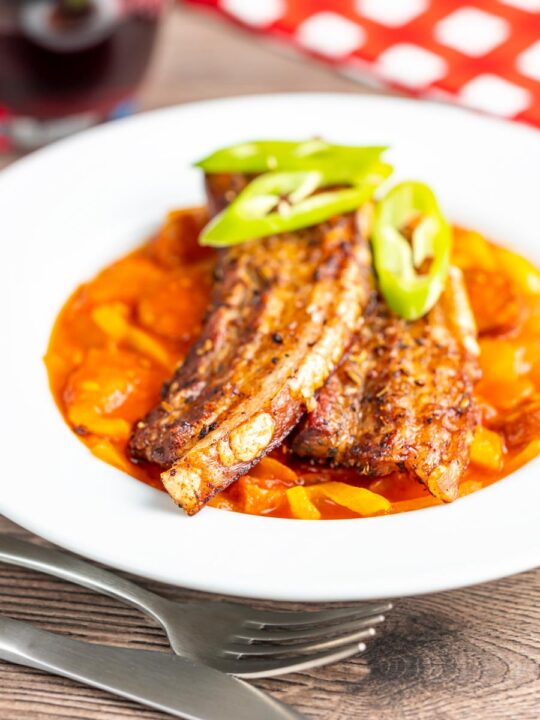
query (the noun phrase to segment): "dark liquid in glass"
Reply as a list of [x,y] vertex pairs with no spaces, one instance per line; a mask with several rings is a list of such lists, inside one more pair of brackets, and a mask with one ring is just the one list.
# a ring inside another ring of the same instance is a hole
[[103,119],[121,102],[130,97],[142,78],[153,46],[159,14],[163,2],[159,0],[0,0],[0,103],[10,115],[23,116],[46,120],[91,112]]

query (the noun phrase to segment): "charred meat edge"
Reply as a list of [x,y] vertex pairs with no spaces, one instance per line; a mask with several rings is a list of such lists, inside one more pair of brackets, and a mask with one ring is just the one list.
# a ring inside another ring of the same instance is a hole
[[[452,267],[445,291],[439,302],[426,318],[410,323],[391,313],[380,297],[372,299],[357,338],[342,365],[331,377],[318,396],[316,409],[307,416],[293,442],[293,448],[301,456],[338,465],[357,467],[361,472],[376,476],[405,471],[415,474],[435,496],[447,501],[457,498],[459,481],[468,466],[471,441],[478,419],[472,389],[479,376],[477,335],[475,323],[461,272]],[[226,175],[208,176],[207,186],[215,208],[221,210],[243,189],[249,178],[240,174]]]
[[244,473],[283,440],[314,400],[314,395],[336,367],[357,328],[371,289],[371,261],[367,243],[357,232],[355,217],[350,215],[298,233],[275,236],[221,251],[216,270],[217,284],[213,296],[212,307],[201,336],[165,390],[163,401],[136,425],[130,445],[133,457],[157,462],[167,470],[162,475],[163,484],[176,502],[193,515],[214,495]]
[[366,313],[365,322],[347,357],[319,395],[316,409],[308,415],[293,442],[293,450],[301,456],[342,466],[358,468],[364,474],[382,476],[394,472],[409,472],[418,477],[433,495],[445,501],[457,498],[459,481],[468,465],[471,441],[478,418],[473,396],[473,386],[479,375],[476,329],[461,271],[452,266],[443,295],[428,315],[414,322],[407,322],[390,311],[380,297],[373,301]]

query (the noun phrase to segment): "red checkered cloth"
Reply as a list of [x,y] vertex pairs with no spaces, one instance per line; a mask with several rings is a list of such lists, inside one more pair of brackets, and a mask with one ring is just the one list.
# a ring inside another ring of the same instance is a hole
[[471,108],[540,127],[540,0],[345,0],[185,0],[192,4],[212,8],[245,27],[291,44],[301,51],[333,64],[342,72],[363,82],[370,79],[410,94],[454,101]]

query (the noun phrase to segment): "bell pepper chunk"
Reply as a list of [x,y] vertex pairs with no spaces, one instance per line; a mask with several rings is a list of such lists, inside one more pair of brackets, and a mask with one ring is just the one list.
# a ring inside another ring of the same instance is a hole
[[507,463],[505,470],[509,474],[519,469],[524,465],[540,455],[540,439],[534,439],[522,450]]
[[70,422],[74,428],[83,428],[87,432],[101,436],[109,437],[113,437],[117,439],[127,439],[131,432],[131,424],[123,418],[115,417],[109,417],[99,412],[95,405],[91,403],[78,402],[68,406],[67,413]]
[[304,486],[296,486],[295,487],[287,489],[286,494],[293,516],[299,519],[312,520],[317,520],[321,518],[320,512],[312,501],[308,492]]
[[502,468],[503,460],[503,443],[502,438],[499,433],[490,430],[480,425],[476,428],[470,452],[470,459],[473,464],[482,468],[493,471],[497,471]]
[[364,488],[360,488],[340,482],[336,481],[319,484],[311,488],[314,492],[322,494],[337,504],[347,508],[363,516],[368,516],[389,511],[391,507],[391,502],[381,495]]
[[105,439],[99,439],[91,444],[90,447],[91,452],[97,457],[107,463],[129,474],[133,472],[133,470],[125,455],[109,440]]
[[242,511],[249,514],[260,515],[267,514],[280,506],[285,498],[285,487],[279,484],[268,486],[264,481],[260,481],[256,478],[249,475],[244,475],[238,482],[238,498],[242,504]]
[[432,496],[428,496],[424,497],[414,498],[407,500],[392,502],[392,512],[395,513],[407,512],[436,506],[444,504],[442,500]]
[[296,473],[289,467],[274,458],[267,457],[263,459],[249,471],[249,476],[261,479],[275,479],[287,482],[296,482],[298,477]]
[[[372,241],[375,267],[381,292],[390,308],[406,320],[415,320],[424,315],[434,306],[443,290],[449,268],[451,249],[451,230],[439,207],[435,196],[427,186],[420,182],[408,181],[395,186],[378,204],[375,213]],[[411,243],[401,232],[413,223]],[[418,272],[428,258],[430,262],[429,270],[422,274]]]
[[459,490],[459,497],[463,497],[470,494],[474,493],[483,488],[483,483],[478,480],[469,479],[464,481],[460,483]]
[[505,248],[496,248],[495,251],[498,257],[500,266],[504,268],[505,274],[510,277],[518,289],[526,295],[536,295],[540,294],[540,271],[530,262],[525,258]]
[[496,273],[499,269],[496,255],[492,246],[483,235],[478,232],[458,227],[454,227],[453,231],[454,245],[453,243],[452,262],[463,270],[482,270],[488,273]]
[[160,342],[144,331],[131,324],[129,317],[129,309],[124,303],[111,303],[98,306],[92,311],[92,318],[96,325],[113,340],[118,342],[122,341],[166,367],[174,367],[174,360]]

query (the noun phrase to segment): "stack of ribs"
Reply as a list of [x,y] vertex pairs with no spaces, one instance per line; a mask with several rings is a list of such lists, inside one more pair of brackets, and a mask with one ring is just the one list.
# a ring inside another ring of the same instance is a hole
[[[459,481],[468,465],[469,451],[477,418],[472,389],[478,374],[478,350],[474,321],[460,271],[452,267],[445,290],[436,306],[420,321],[406,321],[391,312],[376,292],[368,239],[360,212],[333,218],[318,226],[256,240],[218,251],[213,296],[201,335],[163,390],[161,402],[136,424],[129,444],[132,458],[159,464],[163,483],[173,500],[189,514],[196,514],[211,498],[249,470],[290,435],[293,452],[312,461],[353,468],[375,477],[397,471],[413,473],[436,496],[447,502],[457,498]],[[206,177],[210,209],[214,214],[227,205],[250,180],[245,176],[219,174]]]

